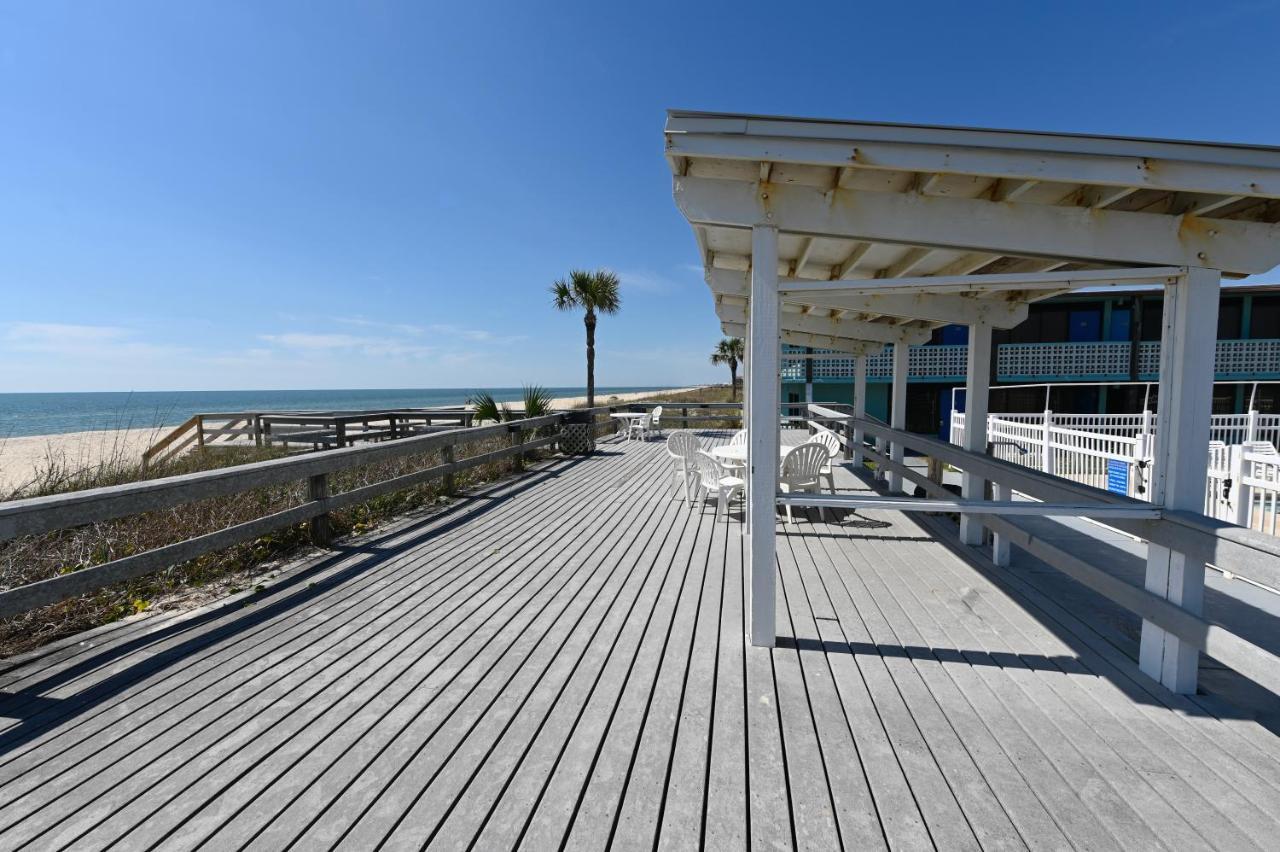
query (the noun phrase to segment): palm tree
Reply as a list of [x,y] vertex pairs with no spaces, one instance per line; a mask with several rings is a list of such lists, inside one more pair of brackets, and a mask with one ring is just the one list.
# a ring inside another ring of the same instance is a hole
[[620,308],[619,277],[605,268],[592,272],[581,270],[572,270],[567,281],[563,279],[554,282],[551,288],[554,306],[559,310],[566,311],[581,308],[585,311],[584,320],[586,336],[587,378],[587,408],[594,407],[594,392],[595,332],[598,314],[616,314]]
[[737,374],[739,364],[745,360],[744,340],[734,337],[726,337],[719,342],[710,357],[710,362],[714,365],[724,364],[728,366],[731,374],[731,400],[736,400]]

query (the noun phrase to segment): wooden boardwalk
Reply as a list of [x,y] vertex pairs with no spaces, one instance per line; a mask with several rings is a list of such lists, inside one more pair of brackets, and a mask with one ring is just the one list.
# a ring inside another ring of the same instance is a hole
[[[443,512],[358,541],[239,604],[107,630],[28,662],[0,676],[0,848],[413,849],[599,848],[1218,849],[1274,848],[1280,833],[1280,744],[1269,732],[1200,698],[1175,697],[1142,677],[1129,659],[1017,574],[972,564],[914,520],[892,512],[867,512],[836,524],[800,519],[779,540],[780,647],[770,651],[745,646],[740,512],[727,525],[676,500],[664,447],[658,441],[606,444],[596,457],[548,464]],[[845,473],[841,488],[865,487]]]

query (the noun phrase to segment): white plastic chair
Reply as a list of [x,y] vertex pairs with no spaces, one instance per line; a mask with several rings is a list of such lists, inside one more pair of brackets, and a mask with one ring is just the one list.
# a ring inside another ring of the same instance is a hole
[[[820,443],[811,441],[797,446],[788,452],[781,465],[779,488],[783,493],[803,492],[820,494],[822,469],[830,460],[826,447]],[[786,505],[787,523],[793,523],[791,505]],[[820,517],[825,517],[825,513],[820,509]]]
[[650,431],[652,418],[652,413],[647,413],[640,417],[633,418],[629,421],[628,432],[628,440],[634,439],[642,439]]
[[660,418],[663,412],[663,406],[657,405],[651,412],[651,427],[652,431],[656,432],[661,436]]
[[838,435],[832,431],[817,425],[815,434],[811,437],[810,441],[822,444],[827,450],[829,458],[827,464],[821,469],[821,475],[827,479],[830,492],[835,493],[833,470],[832,463],[841,454],[841,443]]
[[700,443],[694,434],[686,430],[676,430],[667,438],[667,451],[671,459],[679,486],[683,489],[683,499],[689,503],[692,498],[691,492],[693,483],[697,481],[699,475],[698,454],[702,448]]
[[730,438],[729,443],[730,446],[739,446],[747,444],[748,435],[747,430],[743,429],[744,430],[739,430]]
[[728,505],[735,495],[745,491],[745,480],[732,474],[718,459],[705,451],[699,450],[697,456],[699,473],[698,494],[699,500],[703,500],[713,489],[717,496],[716,510],[713,523],[718,517],[723,509],[728,524]]

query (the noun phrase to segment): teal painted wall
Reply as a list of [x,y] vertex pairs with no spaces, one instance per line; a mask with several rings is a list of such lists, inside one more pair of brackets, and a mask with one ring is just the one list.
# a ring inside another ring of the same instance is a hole
[[[836,403],[853,404],[853,382],[824,381],[813,383],[813,402],[818,403]],[[889,401],[890,383],[869,383],[867,389],[867,413],[886,422],[889,415]],[[781,398],[783,402],[791,402],[793,394],[796,401],[805,401],[805,383],[785,382],[781,386]]]

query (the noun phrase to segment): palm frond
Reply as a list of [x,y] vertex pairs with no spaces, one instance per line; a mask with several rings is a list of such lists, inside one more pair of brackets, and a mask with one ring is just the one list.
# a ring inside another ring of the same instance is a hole
[[739,338],[723,338],[717,345],[710,357],[710,362],[715,365],[741,363],[745,358],[745,349],[743,341]]
[[601,268],[592,273],[582,273],[580,278],[575,278],[575,285],[579,291],[579,298],[584,306],[601,314],[616,314],[621,308],[620,279],[612,270]]
[[578,306],[579,303],[574,289],[569,283],[564,280],[557,280],[551,285],[550,290],[553,297],[553,304],[559,310],[566,311]]
[[496,423],[512,420],[512,414],[510,408],[505,404],[499,404],[489,392],[479,392],[468,398],[468,404],[474,408],[474,417],[477,422],[491,421]]
[[523,385],[523,400],[524,416],[528,418],[540,417],[552,413],[552,397],[549,391],[539,385]]

